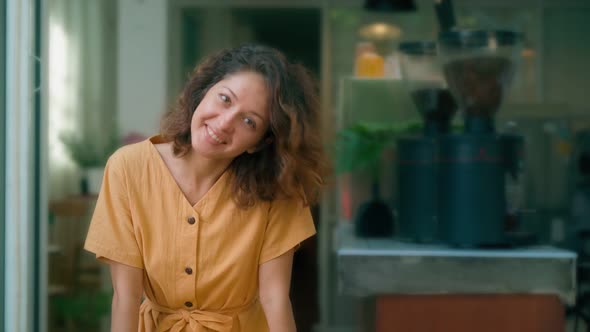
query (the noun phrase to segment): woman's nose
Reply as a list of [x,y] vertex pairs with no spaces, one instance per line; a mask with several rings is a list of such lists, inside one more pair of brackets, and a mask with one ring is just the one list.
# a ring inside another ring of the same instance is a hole
[[233,132],[236,118],[237,112],[236,112],[232,110],[229,110],[220,115],[220,118],[219,129],[227,133]]

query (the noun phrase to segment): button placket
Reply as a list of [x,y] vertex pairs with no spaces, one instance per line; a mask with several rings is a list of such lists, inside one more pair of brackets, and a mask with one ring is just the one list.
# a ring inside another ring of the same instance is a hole
[[[188,275],[192,275],[193,273],[193,268],[191,267],[194,262],[191,259],[191,262],[184,262],[187,264],[185,268],[184,267],[184,272]],[[190,215],[187,219],[188,224],[191,225],[195,225],[197,221],[197,216],[195,215]]]
[[177,238],[179,242],[174,245],[178,251],[178,255],[176,261],[176,277],[177,293],[178,299],[183,302],[186,309],[191,308],[195,305],[194,298],[196,284],[195,279],[196,255],[197,245],[196,241],[198,236],[199,228],[199,215],[194,211],[185,211],[189,213],[184,215],[182,222],[185,225],[179,229],[180,233]]

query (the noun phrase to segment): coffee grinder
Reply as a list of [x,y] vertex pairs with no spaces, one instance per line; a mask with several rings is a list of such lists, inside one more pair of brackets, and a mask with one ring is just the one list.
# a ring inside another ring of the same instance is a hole
[[518,166],[522,157],[523,139],[517,135],[500,135],[495,131],[494,116],[500,106],[516,69],[523,37],[519,33],[508,31],[451,30],[439,33],[439,56],[445,79],[463,117],[464,123],[463,133],[439,136],[438,199],[438,209],[439,223],[442,239],[449,244],[462,247],[494,247],[507,245],[504,225],[506,213],[505,178],[508,170],[512,176],[518,176]]
[[397,140],[397,159],[399,235],[400,239],[416,242],[433,242],[438,240],[438,144],[439,137],[450,134],[451,121],[456,109],[456,105],[450,92],[445,88],[446,84],[443,78],[437,58],[437,48],[434,42],[417,41],[401,43],[399,47],[401,58],[401,69],[409,92],[415,105],[423,120],[423,132],[416,135],[402,137]]

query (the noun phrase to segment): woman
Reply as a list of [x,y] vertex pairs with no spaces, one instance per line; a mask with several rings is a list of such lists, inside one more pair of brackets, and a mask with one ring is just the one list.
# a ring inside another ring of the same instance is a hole
[[180,97],[176,107],[165,115],[159,136],[120,149],[108,160],[102,187],[84,247],[110,265],[114,293],[112,304],[111,331],[296,331],[289,296],[289,289],[294,248],[302,241],[316,233],[308,205],[315,203],[326,172],[326,163],[319,136],[317,92],[311,78],[302,66],[290,63],[277,51],[267,47],[250,45],[222,51],[204,60],[193,72]]

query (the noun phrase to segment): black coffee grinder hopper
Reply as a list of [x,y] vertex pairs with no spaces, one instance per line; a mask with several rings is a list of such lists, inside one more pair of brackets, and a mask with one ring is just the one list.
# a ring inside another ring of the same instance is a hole
[[399,47],[401,55],[401,68],[408,91],[423,121],[423,133],[416,135],[409,135],[399,138],[397,142],[398,218],[400,231],[399,237],[403,240],[425,243],[438,241],[438,141],[441,136],[448,135],[451,131],[451,123],[456,109],[456,105],[452,96],[446,86],[437,58],[437,48],[435,43],[431,41],[413,41],[401,43]]

